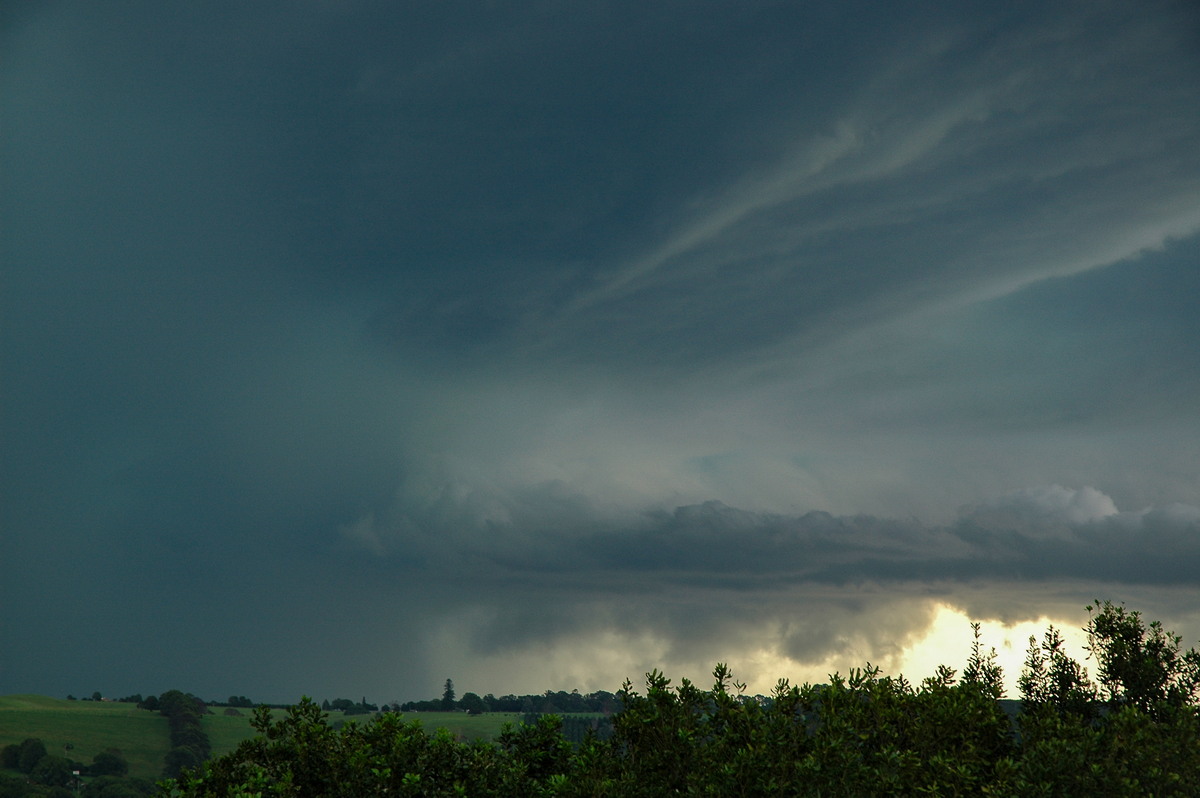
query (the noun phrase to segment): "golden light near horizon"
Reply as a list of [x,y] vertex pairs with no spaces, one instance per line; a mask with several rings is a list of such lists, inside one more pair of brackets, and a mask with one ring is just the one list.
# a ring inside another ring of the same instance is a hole
[[[749,694],[769,695],[781,677],[793,685],[826,683],[834,672],[846,676],[850,670],[872,664],[880,667],[884,675],[903,676],[915,687],[945,664],[960,676],[972,649],[972,618],[962,610],[938,601],[929,608],[929,622],[924,631],[890,640],[874,640],[860,634],[820,661],[801,662],[782,653],[778,639],[760,647],[742,644],[736,654],[709,659],[679,656],[667,642],[649,633],[637,635],[611,630],[599,635],[580,634],[556,645],[501,651],[466,658],[449,655],[442,665],[465,690],[539,692],[547,689],[614,690],[626,677],[639,689],[646,671],[654,666],[667,674],[676,686],[684,676],[703,688],[711,686],[711,668],[718,661],[725,661]],[[1002,667],[1006,698],[1019,698],[1017,686],[1031,636],[1040,642],[1050,625],[1059,630],[1066,643],[1066,652],[1087,668],[1086,636],[1078,620],[1044,616],[1010,625],[994,620],[979,620],[984,652],[995,650],[998,664]],[[465,632],[449,624],[432,650],[455,651],[449,642]]]
[[[427,668],[452,679],[461,692],[539,694],[547,690],[616,691],[627,678],[636,690],[644,689],[646,673],[654,668],[665,674],[677,688],[685,677],[703,690],[711,687],[713,666],[725,663],[748,695],[770,695],[781,678],[793,686],[828,683],[832,673],[846,677],[854,669],[874,664],[887,676],[903,676],[915,689],[942,664],[954,670],[960,678],[971,652],[973,617],[958,607],[942,599],[903,599],[898,597],[874,608],[870,622],[822,642],[820,659],[799,659],[787,623],[776,619],[726,628],[723,645],[682,648],[677,642],[650,629],[632,630],[613,626],[597,632],[585,626],[552,640],[510,646],[495,643],[484,649],[463,647],[462,640],[479,639],[480,630],[495,621],[492,615],[478,611],[465,612],[436,631],[421,647],[428,653]],[[1020,699],[1018,684],[1031,637],[1039,643],[1052,625],[1061,635],[1065,652],[1096,678],[1096,665],[1087,652],[1086,611],[1072,612],[1072,601],[1052,599],[1041,604],[1051,611],[1017,623],[979,618],[981,641],[985,653],[994,650],[1003,674],[1004,698]],[[1170,614],[1163,619],[1167,629],[1181,633],[1186,645],[1200,637],[1200,609]],[[1127,596],[1135,606],[1146,606],[1145,597]],[[428,687],[431,696],[440,690],[440,681]],[[1189,592],[1181,590],[1179,604],[1188,599]],[[1148,617],[1158,617],[1162,609],[1156,609]]]
[[[865,667],[868,663],[878,666],[884,675],[903,676],[915,687],[935,673],[939,665],[947,665],[960,677],[970,655],[973,639],[972,618],[960,609],[938,601],[931,610],[931,621],[924,631],[905,642],[893,641],[895,653],[872,657],[865,649],[869,641],[859,640],[864,650],[857,653],[849,646],[819,662],[799,662],[770,649],[748,652],[729,660],[735,675],[745,678],[749,693],[769,694],[780,677],[787,677],[792,685],[827,683],[831,674],[847,675],[851,669]],[[981,640],[985,653],[995,650],[997,663],[1002,667],[1005,698],[1019,698],[1018,682],[1032,636],[1040,643],[1049,627],[1054,626],[1064,639],[1066,652],[1091,672],[1086,649],[1087,637],[1077,620],[1040,616],[1036,619],[1009,624],[994,620],[979,620]],[[887,644],[876,647],[887,649]]]
[[[1086,655],[1087,635],[1075,621],[1043,617],[1009,625],[993,620],[979,620],[981,639],[985,653],[995,649],[998,664],[1003,668],[1005,697],[1019,698],[1017,684],[1027,653],[1031,635],[1040,643],[1049,626],[1055,626],[1066,642],[1065,651],[1087,668]],[[948,665],[960,675],[970,653],[973,640],[972,619],[959,609],[940,603],[926,634],[906,649],[891,665],[889,672],[906,675],[914,684],[934,673],[939,665]]]

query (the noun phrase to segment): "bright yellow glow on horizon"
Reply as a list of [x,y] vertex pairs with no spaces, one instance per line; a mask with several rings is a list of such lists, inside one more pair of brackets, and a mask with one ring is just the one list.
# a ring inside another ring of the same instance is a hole
[[[470,615],[459,620],[462,625],[446,624],[431,651],[442,652],[443,661],[434,663],[436,671],[451,674],[462,691],[540,693],[545,689],[613,690],[627,677],[638,691],[644,690],[644,674],[654,667],[664,672],[677,687],[684,676],[703,689],[712,687],[711,668],[720,660],[729,665],[737,681],[745,681],[748,694],[769,695],[780,677],[793,685],[826,683],[833,672],[846,676],[852,668],[877,665],[884,675],[905,676],[915,689],[941,665],[951,667],[959,678],[970,654],[972,641],[971,616],[941,601],[923,605],[918,602],[908,608],[930,620],[923,632],[893,628],[879,618],[842,642],[837,651],[818,661],[799,661],[785,654],[776,629],[767,628],[748,630],[746,636],[729,646],[732,656],[700,650],[684,654],[650,632],[635,635],[611,629],[600,633],[589,631],[558,639],[548,645],[500,649],[484,656],[455,650],[479,618]],[[1004,676],[1005,697],[1019,698],[1017,686],[1031,636],[1040,642],[1051,624],[1063,634],[1066,652],[1094,674],[1093,663],[1087,660],[1081,620],[1044,616],[1010,625],[994,620],[980,620],[981,638],[985,653],[994,648]],[[754,638],[767,643],[753,646]]]
[[[969,657],[973,640],[972,618],[960,610],[945,604],[937,603],[928,628],[905,645],[896,654],[872,658],[864,653],[859,656],[843,651],[820,662],[801,663],[781,655],[775,650],[761,650],[730,659],[735,676],[746,676],[750,693],[769,694],[779,676],[786,676],[794,686],[803,683],[825,683],[834,672],[846,676],[851,668],[862,668],[869,663],[881,668],[883,675],[904,676],[916,689],[924,678],[932,676],[939,665],[947,665],[960,678]],[[1020,698],[1017,684],[1026,656],[1031,635],[1040,643],[1049,627],[1054,626],[1065,640],[1065,651],[1093,674],[1085,647],[1088,639],[1077,620],[1041,616],[1036,619],[1008,625],[994,620],[980,620],[981,643],[985,654],[995,649],[997,662],[1002,668],[1006,698]],[[706,680],[700,678],[699,685],[708,686]]]
[[[938,665],[948,665],[960,676],[969,656],[972,642],[971,618],[959,610],[940,604],[933,621],[924,637],[916,641],[899,656],[894,663],[888,663],[885,671],[905,675],[914,685],[934,673]],[[1060,632],[1065,641],[1065,651],[1086,667],[1091,664],[1086,661],[1087,636],[1077,623],[1067,620],[1041,617],[1035,620],[1006,625],[997,621],[980,621],[981,642],[985,652],[995,649],[998,663],[1003,669],[1006,698],[1019,698],[1017,684],[1032,635],[1040,643],[1047,629],[1052,625]]]

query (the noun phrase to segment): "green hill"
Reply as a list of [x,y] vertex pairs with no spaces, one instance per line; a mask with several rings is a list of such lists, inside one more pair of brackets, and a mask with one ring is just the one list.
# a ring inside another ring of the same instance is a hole
[[[0,747],[32,737],[41,739],[49,752],[62,755],[86,765],[98,753],[105,751],[117,753],[128,761],[131,775],[153,780],[161,776],[168,747],[168,719],[158,713],[139,709],[131,703],[65,700],[35,695],[0,696]],[[404,714],[406,719],[419,719],[430,734],[443,727],[462,740],[497,738],[505,723],[520,723],[520,715],[505,713],[489,713],[474,716],[461,712],[417,712]],[[243,740],[255,735],[250,723],[254,710],[240,708],[238,715],[226,715],[223,707],[211,707],[212,714],[204,716],[202,723],[215,756],[231,751]],[[370,715],[343,716],[342,712],[329,712],[329,722],[336,725],[341,721],[367,722]],[[273,710],[275,717],[283,715],[283,710]]]
[[[34,695],[0,696],[0,747],[32,737],[41,739],[49,752],[62,755],[86,765],[98,752],[109,751],[120,754],[129,763],[131,775],[153,780],[161,776],[168,747],[168,719],[156,712],[138,709],[134,703],[71,701]],[[202,723],[216,756],[233,750],[241,740],[254,736],[248,709],[240,716],[224,716],[222,708],[214,708],[215,714],[204,716]]]
[[[460,740],[469,741],[477,739],[486,740],[493,740],[499,737],[506,723],[520,725],[522,715],[515,713],[485,713],[477,715],[470,715],[464,712],[406,712],[401,715],[406,721],[419,720],[427,733],[431,734],[443,727]],[[365,723],[371,716],[351,716],[346,720],[358,720]],[[338,713],[330,713],[330,722],[335,725]]]
[[88,765],[97,752],[108,751],[118,753],[128,761],[131,775],[154,779],[161,776],[168,738],[167,719],[157,713],[137,709],[133,703],[70,701],[33,695],[0,696],[0,747],[32,737],[41,739],[49,752],[62,755]]

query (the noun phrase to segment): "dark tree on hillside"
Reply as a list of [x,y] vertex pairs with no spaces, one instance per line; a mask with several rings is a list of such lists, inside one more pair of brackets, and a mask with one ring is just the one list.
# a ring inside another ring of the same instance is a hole
[[111,775],[120,776],[126,775],[128,771],[128,764],[125,759],[111,752],[100,752],[95,755],[89,770],[90,775],[97,776]]
[[16,798],[20,796],[24,796],[28,790],[28,786],[25,778],[14,774],[10,774],[0,771],[0,795],[4,798]]
[[443,710],[448,711],[455,709],[456,702],[455,700],[456,696],[452,680],[448,678],[445,683],[444,691],[441,703]]
[[202,752],[187,746],[178,746],[170,749],[165,757],[164,776],[168,778],[176,778],[186,769],[196,768],[204,762],[206,757]]
[[191,694],[186,694],[178,690],[173,689],[163,693],[158,700],[159,713],[169,717],[180,715],[194,715],[197,719],[208,711],[202,700]]
[[157,792],[154,784],[143,779],[130,777],[100,776],[89,781],[78,794],[82,798],[148,798]]
[[159,712],[168,718],[171,748],[165,759],[164,775],[170,778],[177,777],[184,768],[194,768],[207,759],[211,752],[210,743],[201,723],[201,717],[208,711],[202,701],[193,695],[170,689],[159,697]]
[[20,744],[18,762],[18,769],[23,773],[29,774],[40,760],[48,754],[44,744],[40,738],[27,738]]
[[63,757],[55,755],[46,755],[39,760],[30,773],[30,778],[36,783],[51,787],[65,788],[71,782],[72,774],[72,766],[70,761]]

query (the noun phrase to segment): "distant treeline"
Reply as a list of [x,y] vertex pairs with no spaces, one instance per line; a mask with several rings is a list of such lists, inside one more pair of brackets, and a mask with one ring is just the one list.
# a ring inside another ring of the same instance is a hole
[[581,694],[577,689],[570,692],[549,690],[541,694],[516,695],[510,694],[498,697],[490,693],[482,696],[469,691],[456,701],[452,680],[447,679],[446,686],[442,698],[393,704],[388,708],[402,712],[439,711],[464,711],[474,714],[486,712],[497,712],[527,714],[556,714],[597,713],[610,714],[619,710],[621,705],[620,698],[614,693],[603,691]]
[[[601,691],[582,694],[576,689],[569,692],[548,690],[543,693],[522,695],[508,694],[498,697],[490,693],[482,696],[469,691],[456,700],[452,680],[447,679],[446,688],[441,698],[420,701],[373,703],[363,697],[359,702],[346,698],[325,699],[320,703],[323,711],[339,711],[346,715],[357,715],[381,712],[462,711],[474,714],[493,712],[527,715],[532,714],[574,714],[591,713],[612,714],[621,708],[621,698],[613,692]],[[288,709],[292,704],[254,702],[246,696],[236,695],[224,700],[202,700],[188,693],[200,708],[199,715],[209,712],[209,707],[250,708],[265,706],[276,709]],[[152,711],[160,711],[161,696],[136,693],[116,699],[105,699],[98,690],[89,697],[78,699],[73,695],[67,695],[68,700],[114,701],[135,704],[140,708]]]
[[[365,697],[359,702],[355,702],[349,699],[341,698],[334,699],[333,701],[326,700],[322,702],[322,709],[326,711],[340,711],[345,715],[356,715],[367,714],[380,711],[379,705],[368,702]],[[385,711],[391,707],[385,706]]]
[[[115,699],[103,698],[101,692],[97,691],[90,697],[77,698],[73,695],[67,695],[66,699],[72,701],[78,700],[87,701],[114,701],[118,703],[132,703],[143,709],[158,711],[159,707],[160,695],[149,695],[144,697],[139,693],[134,694]],[[210,700],[206,701],[198,699],[204,707],[214,707],[253,708],[260,705],[268,706],[273,708],[286,709],[291,704],[262,704],[253,701],[245,696],[231,696],[225,700]]]

